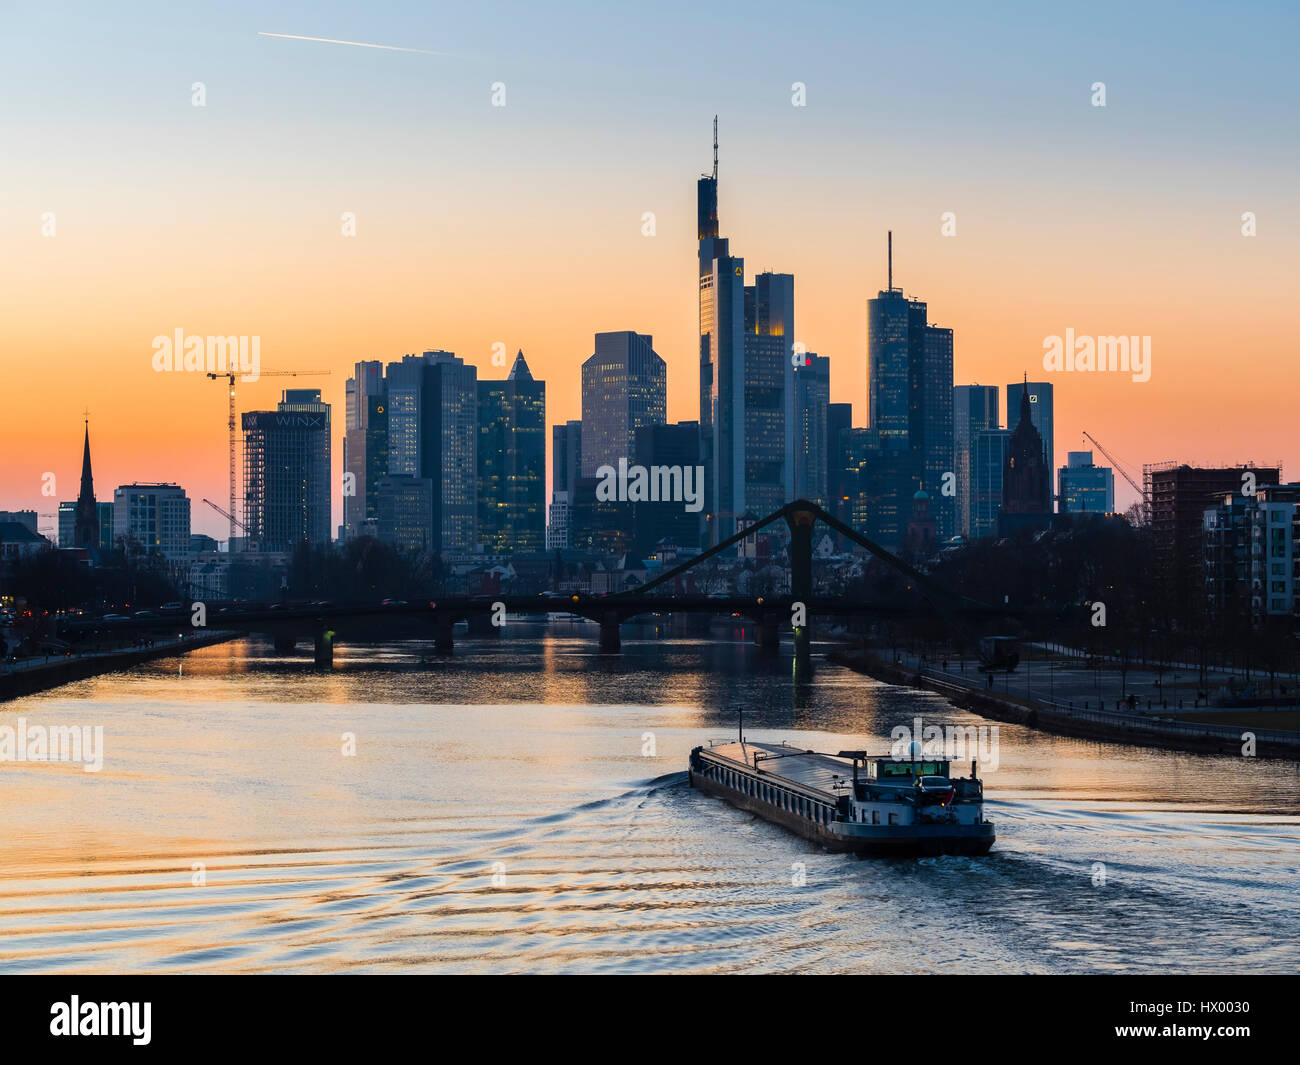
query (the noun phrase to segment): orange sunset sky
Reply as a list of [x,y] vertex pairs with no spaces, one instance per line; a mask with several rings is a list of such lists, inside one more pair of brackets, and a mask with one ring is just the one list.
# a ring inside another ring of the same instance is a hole
[[[190,492],[194,528],[224,537],[225,523],[199,500],[226,500],[226,389],[197,374],[153,372],[151,338],[161,333],[260,335],[263,370],[323,369],[332,375],[240,385],[240,410],[271,408],[283,387],[320,387],[333,408],[335,473],[341,472],[344,383],[355,361],[449,348],[493,378],[492,344],[521,349],[548,389],[548,423],[580,416],[579,368],[598,330],[649,332],[669,368],[669,418],[698,417],[695,178],[710,166],[710,120],[721,116],[720,227],[748,267],[795,274],[796,340],[831,359],[832,400],[853,402],[855,424],[866,424],[866,301],[885,285],[885,231],[894,230],[895,283],[929,303],[931,321],[954,329],[956,383],[1004,384],[1028,376],[1054,382],[1057,464],[1088,429],[1139,476],[1143,461],[1282,461],[1285,477],[1300,479],[1294,318],[1300,265],[1294,126],[1298,90],[1288,49],[1296,17],[1279,7],[1276,27],[1193,8],[1176,30],[1103,6],[1134,32],[1106,33],[1099,15],[1060,25],[1009,15],[982,19],[958,5],[911,14],[814,4],[793,26],[789,7],[754,4],[707,13],[676,5],[620,20],[576,5],[544,19],[526,6],[457,11],[435,22],[423,12],[248,7],[198,13],[151,7],[146,31],[91,8],[57,25],[39,8],[7,10],[0,54],[4,138],[0,509],[34,508],[46,516],[77,493],[83,408],[89,407],[97,497],[128,481],[177,481]],[[1080,335],[1150,334],[1154,365],[1146,384],[1120,374],[1044,374],[1043,338],[1070,328]],[[262,30],[447,51],[437,56],[257,36]],[[722,34],[724,18],[748,10],[744,33]],[[357,237],[340,236],[342,212],[356,213]],[[1107,106],[1091,105],[1093,82],[1107,82]],[[806,83],[807,107],[791,106],[793,82]],[[507,106],[491,106],[492,83],[505,83]],[[941,215],[956,213],[956,236],[941,236]],[[1257,236],[1241,235],[1245,211],[1256,213]],[[193,82],[204,82],[207,106],[192,106]],[[56,474],[56,495],[41,497],[44,473]],[[645,211],[655,212],[655,236],[641,235]],[[1117,474],[1120,509],[1135,497]]]

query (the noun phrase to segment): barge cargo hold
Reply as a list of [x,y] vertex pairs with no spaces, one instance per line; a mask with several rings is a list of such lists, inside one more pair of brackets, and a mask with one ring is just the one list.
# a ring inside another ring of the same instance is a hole
[[780,744],[741,741],[693,748],[689,760],[690,785],[790,830],[831,850],[876,855],[986,855],[996,839],[993,825],[983,819],[983,792],[973,764],[970,778],[951,778],[948,759],[872,756],[863,751],[843,751],[831,756]]

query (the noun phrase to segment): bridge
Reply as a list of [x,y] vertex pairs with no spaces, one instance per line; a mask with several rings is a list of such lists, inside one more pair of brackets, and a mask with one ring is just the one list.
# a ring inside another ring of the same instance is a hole
[[[617,653],[621,648],[620,625],[636,616],[684,613],[744,617],[756,623],[760,648],[771,654],[778,652],[781,628],[788,623],[793,630],[796,664],[809,664],[813,617],[912,617],[938,615],[959,632],[975,620],[1019,614],[1010,608],[983,603],[949,590],[839,520],[815,503],[803,500],[790,503],[707,550],[635,588],[610,595],[457,596],[410,602],[352,603],[320,601],[308,604],[234,605],[219,609],[206,618],[207,629],[269,635],[280,653],[292,653],[300,639],[312,639],[317,665],[332,665],[334,643],[351,638],[372,638],[377,627],[410,632],[412,638],[426,638],[432,629],[435,651],[449,654],[454,648],[453,627],[464,620],[476,635],[498,635],[505,615],[563,611],[599,623],[601,652]],[[713,596],[650,593],[674,581],[763,528],[783,520],[790,531],[791,594],[782,596]],[[917,593],[918,603],[814,595],[812,575],[812,537],[818,520],[906,577]],[[112,621],[88,620],[66,623],[60,634],[73,640],[95,634],[123,635],[171,630],[192,625],[191,615],[177,614]]]

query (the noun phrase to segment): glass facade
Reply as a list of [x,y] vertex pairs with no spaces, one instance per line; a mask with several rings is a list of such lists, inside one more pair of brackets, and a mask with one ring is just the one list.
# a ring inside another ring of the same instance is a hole
[[506,381],[478,381],[478,542],[491,553],[540,552],[545,546],[545,382],[535,381],[520,350]]
[[582,364],[582,477],[596,477],[601,466],[617,467],[620,458],[629,461],[634,453],[636,430],[644,426],[664,424],[666,420],[666,363],[653,349],[653,337],[629,331],[595,334],[595,352]]
[[1001,428],[998,386],[955,385],[953,412],[954,460],[957,484],[956,511],[956,526],[959,533],[968,537],[973,535],[973,480],[975,435],[983,430]]
[[244,509],[247,537],[264,551],[292,551],[300,542],[327,543],[331,538],[331,466],[330,405],[321,401],[319,390],[299,389],[285,391],[276,411],[245,412],[241,417],[244,434]]
[[1108,514],[1114,512],[1114,477],[1112,469],[1093,465],[1092,451],[1070,451],[1067,456],[1067,465],[1060,468],[1058,474],[1059,496],[1059,508],[1061,513],[1087,513]]

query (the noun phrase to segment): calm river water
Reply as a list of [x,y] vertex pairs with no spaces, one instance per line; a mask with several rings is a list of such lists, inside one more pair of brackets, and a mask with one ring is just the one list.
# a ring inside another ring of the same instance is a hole
[[260,640],[231,643],[2,705],[0,724],[104,726],[104,768],[96,774],[68,764],[0,762],[0,971],[878,972],[1294,972],[1300,969],[1300,777],[1294,764],[1154,751],[1055,737],[1000,723],[998,768],[980,767],[999,840],[989,858],[867,859],[832,854],[689,788],[683,772],[690,747],[734,733],[734,706],[745,706],[747,734],[823,750],[886,746],[890,728],[922,714],[927,722],[994,725],[927,694],[889,687],[825,664],[808,684],[794,685],[790,657],[764,662],[747,642],[664,638],[626,628],[621,657],[597,655],[594,628],[515,625],[501,641],[460,639],[454,657],[421,663],[409,646],[339,647],[333,673],[314,671],[309,658],[279,659]]

